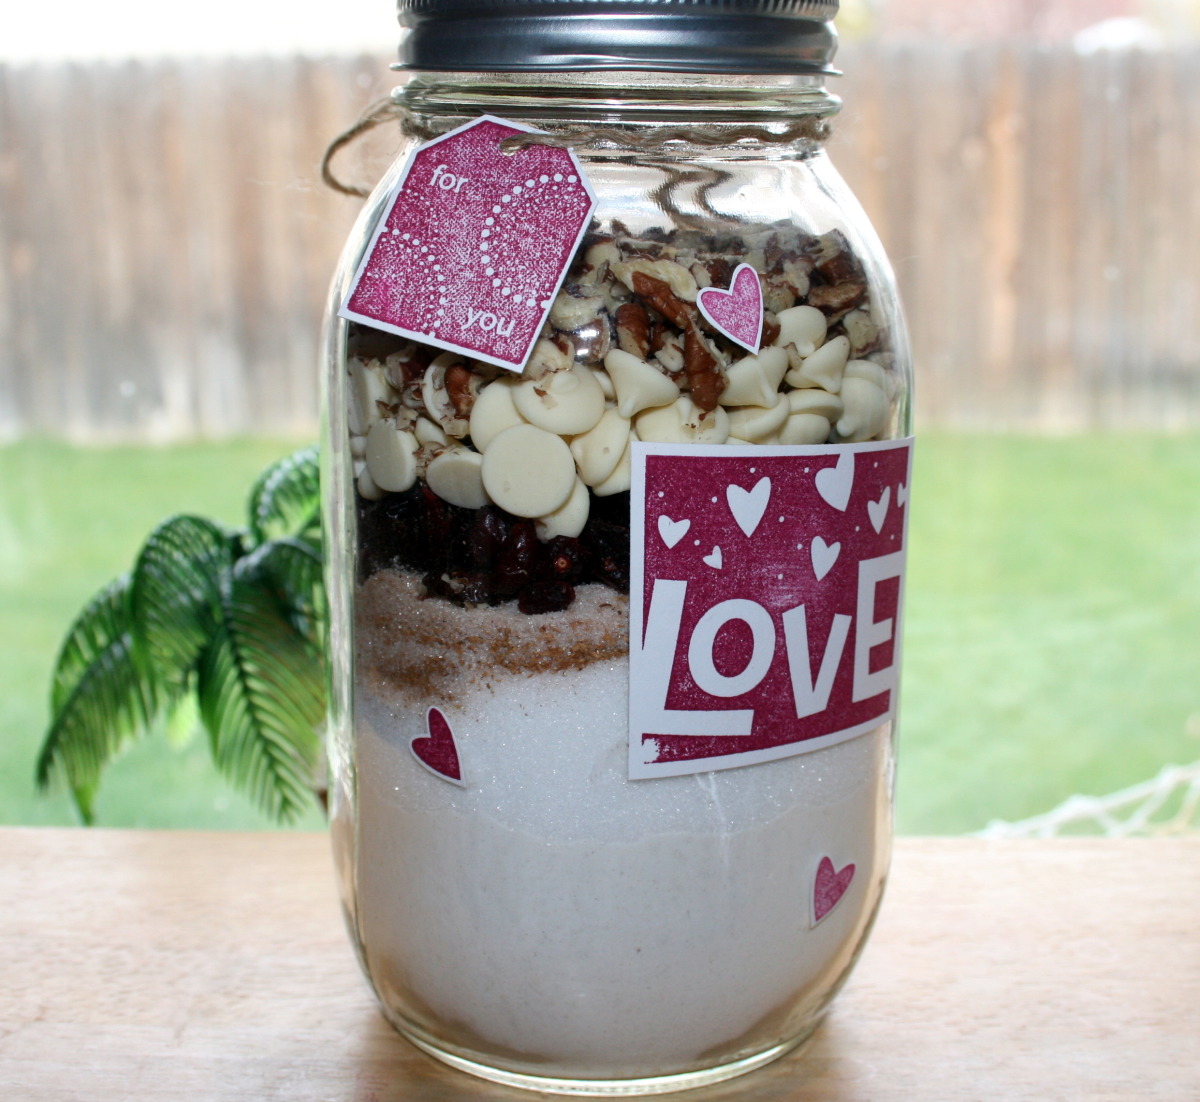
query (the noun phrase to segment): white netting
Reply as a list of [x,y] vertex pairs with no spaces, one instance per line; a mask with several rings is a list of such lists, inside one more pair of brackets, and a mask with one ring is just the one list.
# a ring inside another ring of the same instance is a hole
[[1100,797],[1073,795],[1049,812],[1016,822],[994,820],[972,836],[986,838],[1051,837],[1065,835],[1102,835],[1108,837],[1153,836],[1200,831],[1200,761],[1186,766],[1167,765],[1152,780]]

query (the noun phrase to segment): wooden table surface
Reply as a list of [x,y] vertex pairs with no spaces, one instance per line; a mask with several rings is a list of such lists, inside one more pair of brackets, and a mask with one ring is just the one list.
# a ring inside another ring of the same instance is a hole
[[[0,1099],[4,1102],[438,1102],[506,1102],[537,1097],[463,1076],[419,1053],[384,1024],[355,962],[337,908],[327,841],[320,835],[179,833],[0,828]],[[802,1051],[739,1080],[678,1095],[692,1102],[923,1102],[1199,1100],[1200,1092],[1200,840],[900,840],[880,921],[855,973],[824,1024]]]

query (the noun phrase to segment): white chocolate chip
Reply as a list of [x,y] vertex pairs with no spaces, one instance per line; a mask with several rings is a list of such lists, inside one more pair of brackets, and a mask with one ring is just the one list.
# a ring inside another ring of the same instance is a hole
[[366,500],[379,500],[385,496],[385,492],[372,479],[369,469],[364,465],[357,477],[356,482],[358,494]]
[[674,443],[723,444],[729,436],[729,416],[721,406],[706,414],[696,406],[689,396],[683,395],[669,405],[643,411],[635,419],[637,434],[640,440]]
[[818,387],[835,394],[840,388],[844,371],[849,360],[850,342],[846,336],[839,335],[824,344],[809,356],[801,360],[800,366],[788,372],[786,377],[789,384],[798,388]]
[[886,426],[889,409],[888,398],[883,389],[870,380],[856,376],[847,376],[843,381],[841,395],[845,408],[843,415],[837,422],[836,428],[840,440],[851,442],[865,441],[878,435]]
[[850,360],[845,369],[844,377],[848,378],[853,377],[873,382],[888,396],[892,391],[891,381],[885,369],[872,360]]
[[616,408],[606,410],[599,422],[590,431],[573,437],[570,446],[580,477],[587,486],[596,485],[606,480],[616,468],[629,440],[632,426],[630,420],[623,417]]
[[566,502],[550,514],[537,518],[534,523],[539,536],[544,542],[557,536],[578,537],[586,524],[589,514],[590,500],[587,486],[577,478],[575,484]]
[[444,446],[449,445],[449,438],[439,425],[422,415],[417,418],[413,428],[414,434],[419,444],[438,444]]
[[588,431],[599,421],[604,412],[605,402],[603,391],[591,372],[586,367],[573,366],[567,370],[554,371],[538,379],[528,379],[517,384],[513,391],[513,402],[518,413],[529,423],[547,431],[562,435],[571,435]]
[[844,404],[841,398],[818,388],[790,391],[786,397],[791,414],[814,414],[824,417],[832,422],[840,418],[844,410]]
[[376,360],[367,362],[355,357],[348,365],[349,384],[348,405],[349,432],[356,435],[365,435],[373,424],[382,418],[378,403],[391,404],[396,400],[386,378],[382,365]]
[[727,370],[727,383],[719,398],[720,404],[727,406],[753,406],[772,407],[788,365],[788,355],[782,347],[766,347],[756,355],[747,356],[731,364]]
[[788,445],[808,445],[825,443],[828,439],[831,427],[831,421],[822,415],[811,413],[796,413],[789,416],[779,434],[778,443]]
[[398,492],[409,489],[417,479],[417,466],[415,456],[418,445],[416,438],[411,432],[398,429],[392,421],[378,420],[371,428],[366,439],[366,463],[372,479],[377,486],[383,490]]
[[612,380],[616,393],[618,411],[623,417],[630,418],[645,409],[667,405],[679,398],[679,389],[674,382],[660,371],[632,354],[619,350],[612,350],[605,358],[605,367]]
[[451,447],[429,462],[425,477],[429,487],[438,497],[452,505],[468,509],[478,509],[489,503],[490,499],[484,489],[482,478],[482,455],[464,447]]
[[611,377],[605,369],[598,365],[589,365],[588,369],[599,384],[607,402],[616,400],[616,391]]
[[492,440],[483,456],[482,471],[483,484],[490,498],[500,507],[517,516],[534,518],[548,515],[561,506],[571,494],[576,481],[575,463],[569,448],[560,436],[528,424],[521,424],[504,429]]
[[752,442],[762,442],[781,429],[788,418],[790,410],[788,402],[776,392],[776,401],[770,407],[746,406],[728,410],[730,435]]
[[503,377],[492,382],[480,391],[473,405],[469,422],[469,433],[473,446],[481,452],[485,451],[494,437],[507,428],[524,422],[514,404],[513,393],[517,383]]
[[598,497],[603,497],[624,492],[630,489],[632,481],[632,444],[635,437],[632,433],[630,439],[613,473],[603,482],[592,487],[593,494]]
[[790,344],[795,344],[800,357],[810,356],[825,340],[827,329],[827,321],[825,315],[815,307],[804,305],[784,309],[777,314],[781,332],[773,343],[777,346],[784,347]]

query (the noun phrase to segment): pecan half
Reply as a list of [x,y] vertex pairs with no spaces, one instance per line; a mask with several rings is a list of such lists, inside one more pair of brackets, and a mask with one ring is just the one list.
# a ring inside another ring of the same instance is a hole
[[684,369],[693,402],[703,412],[710,412],[717,407],[720,395],[725,385],[725,377],[716,358],[701,333],[692,325],[686,329],[684,340]]
[[634,272],[632,276],[633,289],[638,298],[681,329],[687,328],[694,322],[694,308],[676,296],[666,282],[641,272]]

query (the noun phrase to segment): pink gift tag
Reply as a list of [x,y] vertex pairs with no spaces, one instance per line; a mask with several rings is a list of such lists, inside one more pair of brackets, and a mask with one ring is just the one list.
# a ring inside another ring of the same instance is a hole
[[804,447],[634,444],[631,517],[630,777],[636,779],[707,771],[767,761],[825,747],[865,733],[893,715],[896,701],[911,442],[907,440]]
[[516,371],[522,371],[589,221],[596,202],[572,151],[538,144],[507,154],[499,147],[506,138],[537,130],[485,115],[416,149],[407,163],[339,313],[344,317]]

